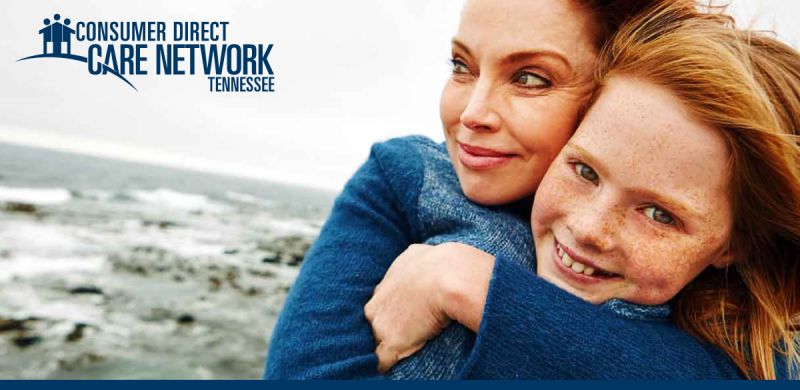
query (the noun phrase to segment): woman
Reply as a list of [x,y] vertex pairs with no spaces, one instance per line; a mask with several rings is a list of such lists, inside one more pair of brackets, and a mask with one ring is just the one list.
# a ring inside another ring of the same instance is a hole
[[[420,243],[464,242],[496,255],[501,254],[530,268],[534,264],[528,222],[530,199],[547,167],[575,129],[580,108],[591,90],[595,55],[623,20],[645,6],[661,1],[555,0],[473,0],[466,4],[453,45],[453,74],[442,94],[441,113],[447,148],[420,137],[398,139],[374,146],[370,158],[347,184],[314,246],[309,251],[272,336],[265,377],[272,378],[374,377],[378,374],[371,329],[363,316],[363,308],[393,260],[410,245]],[[423,367],[412,364],[392,373],[394,377],[446,377],[454,375],[463,363],[474,337],[458,324],[449,329],[420,361]],[[692,1],[663,0],[672,3],[686,3],[692,8]]]
[[[682,330],[700,340],[710,350],[722,351],[747,379],[776,379],[800,368],[795,326],[800,316],[800,152],[796,139],[800,126],[800,54],[776,40],[686,15],[666,7],[632,22],[620,31],[601,56],[600,89],[580,127],[550,167],[537,192],[531,217],[538,258],[535,276],[509,266],[505,260],[464,245],[412,248],[393,264],[365,310],[375,330],[382,367],[391,367],[397,358],[411,353],[453,318],[480,334],[497,333],[515,348],[477,344],[463,375],[478,378],[517,375],[536,378],[652,377],[654,372],[628,372],[624,366],[629,358],[650,350],[644,361],[665,371],[654,376],[684,377],[682,364],[693,363],[691,340],[678,336]],[[592,305],[619,299],[641,305],[673,304],[672,325],[642,322],[621,324]],[[512,288],[511,300],[499,301],[497,289]],[[498,274],[516,275],[516,284],[500,284]],[[564,298],[554,290],[581,298],[584,302]],[[582,326],[569,326],[575,320],[587,322]]]

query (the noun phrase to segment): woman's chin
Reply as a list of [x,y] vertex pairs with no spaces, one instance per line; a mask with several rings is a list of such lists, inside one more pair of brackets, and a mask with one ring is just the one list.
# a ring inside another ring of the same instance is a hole
[[485,206],[498,206],[507,204],[517,200],[516,198],[510,197],[505,194],[498,194],[497,190],[489,187],[476,185],[462,185],[461,188],[467,198],[473,202]]
[[519,181],[509,183],[504,180],[499,180],[499,178],[470,173],[458,172],[458,177],[461,189],[465,196],[472,202],[485,206],[500,206],[515,202],[529,196],[533,193],[533,189],[522,188]]

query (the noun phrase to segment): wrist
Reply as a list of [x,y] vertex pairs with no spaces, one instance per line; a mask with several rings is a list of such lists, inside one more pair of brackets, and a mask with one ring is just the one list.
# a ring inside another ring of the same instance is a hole
[[486,298],[495,260],[494,256],[468,245],[455,243],[441,244],[441,249],[446,252],[441,258],[446,260],[441,263],[443,267],[437,274],[437,295],[436,300],[440,311],[444,313],[447,317],[460,323],[477,334],[481,321]]

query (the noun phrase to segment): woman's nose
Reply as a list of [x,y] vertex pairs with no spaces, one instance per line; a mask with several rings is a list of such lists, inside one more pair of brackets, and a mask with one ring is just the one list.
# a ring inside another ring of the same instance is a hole
[[613,249],[615,233],[620,229],[623,220],[621,215],[617,212],[615,207],[603,202],[588,202],[571,210],[567,222],[567,227],[578,245],[595,252],[600,253],[607,252]]
[[478,132],[494,132],[499,130],[501,123],[501,119],[497,112],[495,92],[493,87],[489,81],[479,79],[472,91],[467,105],[462,113],[460,120],[463,126],[471,130]]

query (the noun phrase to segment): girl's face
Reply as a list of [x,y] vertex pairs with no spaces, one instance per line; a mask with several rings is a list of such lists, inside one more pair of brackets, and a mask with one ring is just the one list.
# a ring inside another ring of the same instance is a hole
[[546,169],[575,129],[578,109],[591,88],[593,65],[596,54],[589,13],[564,0],[472,0],[466,4],[457,33],[452,43],[453,73],[442,94],[440,112],[450,157],[464,192],[471,200],[484,205],[498,205],[521,199],[534,193]]
[[723,268],[731,261],[728,246],[732,225],[728,169],[729,154],[723,137],[717,130],[691,117],[681,102],[666,89],[638,78],[617,76],[611,79],[575,134],[550,167],[537,192],[532,214],[532,224],[538,259],[537,272],[544,279],[590,302],[599,303],[615,298],[638,304],[661,304],[669,300],[709,265]]

